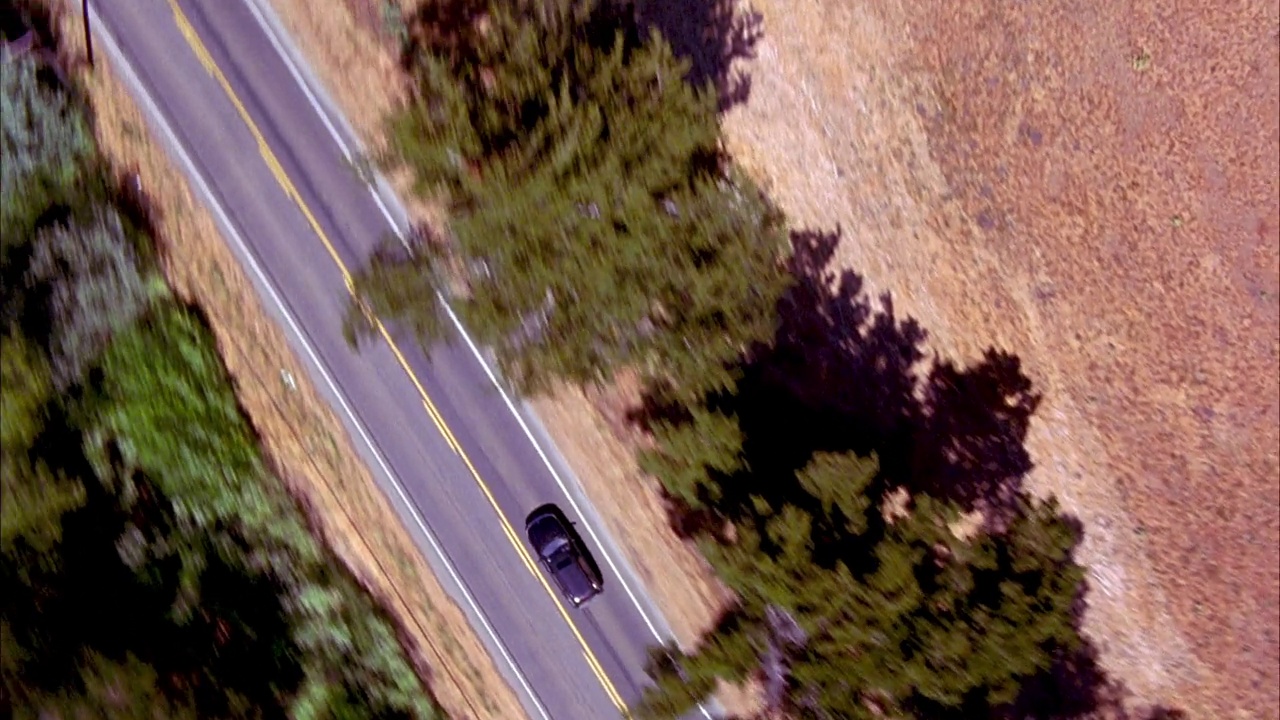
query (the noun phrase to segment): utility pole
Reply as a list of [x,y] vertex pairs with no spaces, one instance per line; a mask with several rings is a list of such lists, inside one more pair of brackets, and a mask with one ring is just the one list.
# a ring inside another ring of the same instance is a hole
[[89,21],[89,5],[88,0],[82,0],[82,12],[88,64],[92,69],[94,65],[94,59],[93,46]]

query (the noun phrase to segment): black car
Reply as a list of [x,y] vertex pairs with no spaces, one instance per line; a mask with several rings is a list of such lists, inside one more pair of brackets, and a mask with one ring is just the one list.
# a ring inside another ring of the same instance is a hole
[[579,607],[601,592],[603,583],[600,573],[589,553],[562,513],[553,505],[545,505],[532,512],[526,522],[527,536],[541,563],[556,582],[563,594],[575,607]]

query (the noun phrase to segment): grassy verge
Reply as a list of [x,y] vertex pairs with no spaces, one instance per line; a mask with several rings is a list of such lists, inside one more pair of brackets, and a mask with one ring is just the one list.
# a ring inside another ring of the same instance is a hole
[[427,680],[440,703],[454,717],[507,719],[524,716],[520,706],[498,674],[464,616],[440,586],[352,447],[343,427],[311,385],[280,330],[266,315],[253,289],[219,233],[208,211],[196,201],[185,179],[151,137],[135,104],[100,52],[95,72],[89,73],[83,62],[83,37],[74,3],[56,2],[69,67],[73,67],[96,112],[95,133],[102,151],[116,166],[131,171],[153,208],[164,273],[180,297],[203,308],[241,404],[251,419],[269,463],[305,508],[313,526],[372,595],[392,614],[409,647],[419,675]]

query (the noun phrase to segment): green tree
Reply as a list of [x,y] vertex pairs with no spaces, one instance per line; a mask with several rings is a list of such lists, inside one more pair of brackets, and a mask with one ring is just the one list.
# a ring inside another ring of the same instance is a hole
[[355,282],[366,307],[422,331],[439,327],[440,309],[428,287],[452,287],[458,314],[481,341],[494,349],[507,377],[524,390],[537,390],[554,378],[594,383],[627,366],[666,380],[687,393],[728,387],[734,378],[727,368],[753,343],[772,338],[775,305],[787,282],[781,262],[788,246],[782,216],[748,180],[725,166],[719,147],[714,93],[685,83],[686,67],[657,33],[646,35],[620,4],[579,0],[495,3],[461,42],[425,47],[417,58],[415,97],[390,120],[391,157],[409,167],[422,194],[442,193],[454,214],[448,236],[416,245],[411,253],[379,253]]
[[701,509],[705,501],[713,504],[721,499],[719,483],[711,481],[711,473],[724,477],[745,469],[740,452],[744,438],[736,418],[710,409],[702,405],[696,405],[676,419],[656,421],[649,429],[655,441],[653,447],[640,452],[639,463],[644,471],[660,479],[666,491],[692,509]]
[[207,327],[168,293],[143,243],[119,213],[109,167],[94,151],[77,98],[53,83],[34,56],[12,60],[5,54],[3,72],[3,251],[0,255],[4,317],[0,321],[0,528],[0,683],[0,716],[129,719],[208,717],[433,718],[440,716],[407,658],[391,621],[311,531],[304,515],[264,460]]
[[[1071,610],[1084,574],[1069,556],[1077,537],[1052,503],[1025,502],[1006,530],[961,537],[950,529],[959,516],[959,509],[924,495],[913,497],[905,513],[887,514],[870,491],[879,471],[875,459],[848,454],[818,454],[794,479],[775,478],[733,515],[730,539],[707,536],[701,542],[706,557],[738,597],[737,622],[710,635],[706,649],[681,659],[681,672],[699,679],[710,673],[733,679],[750,671],[762,680],[770,705],[798,718],[916,716],[930,708],[994,707],[1013,700],[1022,682],[1049,667],[1055,654],[1078,643]],[[671,667],[656,667],[657,688],[647,695],[640,708],[647,717],[675,717],[689,705],[690,687],[706,687],[674,682]]]

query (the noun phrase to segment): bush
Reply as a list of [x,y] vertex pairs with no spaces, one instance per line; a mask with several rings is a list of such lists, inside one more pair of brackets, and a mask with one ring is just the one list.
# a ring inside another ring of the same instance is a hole
[[2,716],[206,717],[439,718],[399,641],[393,622],[312,533],[301,510],[264,462],[208,329],[197,314],[177,304],[148,263],[151,239],[137,229],[92,142],[86,120],[66,92],[41,82],[42,69],[35,57],[8,58],[3,66],[3,243],[0,271],[4,284],[0,387],[3,452],[3,523],[0,607]]
[[304,518],[278,479],[267,471],[257,451],[256,439],[241,414],[209,332],[195,316],[175,306],[162,306],[149,322],[135,325],[112,342],[103,359],[103,393],[96,437],[113,442],[128,469],[153,479],[171,505],[175,525],[191,538],[167,537],[168,545],[180,547],[190,589],[179,600],[181,610],[197,607],[199,576],[205,565],[206,537],[224,561],[250,574],[269,574],[283,591],[282,603],[309,679],[293,702],[300,718],[335,703],[349,705],[355,698],[380,712],[394,712],[420,718],[437,717],[388,620],[350,576],[329,569],[341,562],[323,549],[309,532]]
[[62,391],[79,380],[105,347],[113,333],[134,323],[146,310],[152,291],[143,277],[119,216],[113,209],[99,206],[94,209],[88,222],[46,228],[37,235],[27,275],[29,282],[43,288],[48,296],[50,337],[55,385]]
[[4,160],[0,165],[0,240],[5,250],[28,235],[36,220],[49,206],[64,202],[74,191],[74,184],[82,163],[94,150],[91,133],[82,113],[69,102],[66,95],[45,85],[39,77],[40,64],[31,56],[11,57],[7,49],[0,53],[0,137]]

